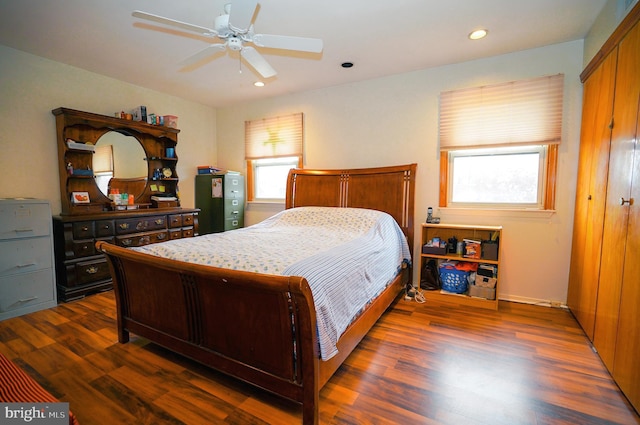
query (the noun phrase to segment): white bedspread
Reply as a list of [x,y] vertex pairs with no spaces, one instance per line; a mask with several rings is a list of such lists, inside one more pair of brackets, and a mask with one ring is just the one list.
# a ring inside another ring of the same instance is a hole
[[165,258],[238,270],[262,273],[305,277],[309,283],[313,294],[316,310],[321,357],[325,361],[337,353],[336,342],[349,324],[368,302],[378,294],[392,281],[404,261],[411,261],[409,248],[403,233],[393,218],[385,213],[373,210],[352,208],[302,207],[285,210],[253,226],[226,232],[181,239],[131,249]]

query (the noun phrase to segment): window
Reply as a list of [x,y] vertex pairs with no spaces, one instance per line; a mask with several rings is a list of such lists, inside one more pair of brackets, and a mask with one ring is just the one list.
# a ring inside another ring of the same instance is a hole
[[494,208],[527,208],[544,209],[546,154],[547,147],[543,145],[509,148],[504,147],[485,149],[459,150],[448,152],[450,166],[448,179],[451,183],[448,194],[449,206],[457,207],[480,206]]
[[270,158],[251,160],[253,181],[253,194],[255,200],[276,200],[285,199],[287,177],[290,169],[299,167],[299,157],[286,157],[282,158]]
[[459,207],[533,209],[553,209],[555,202],[555,186],[558,145],[561,139],[562,106],[563,100],[563,74],[553,76],[441,93],[440,105],[440,207]]
[[302,167],[303,151],[303,113],[298,113],[289,115],[245,122],[245,157],[247,161],[248,200],[280,201],[285,199],[287,175],[291,168]]

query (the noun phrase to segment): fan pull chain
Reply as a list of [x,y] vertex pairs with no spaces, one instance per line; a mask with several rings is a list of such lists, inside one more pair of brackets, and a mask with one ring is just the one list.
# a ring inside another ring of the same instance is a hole
[[242,50],[240,50],[239,53],[239,74],[242,74]]

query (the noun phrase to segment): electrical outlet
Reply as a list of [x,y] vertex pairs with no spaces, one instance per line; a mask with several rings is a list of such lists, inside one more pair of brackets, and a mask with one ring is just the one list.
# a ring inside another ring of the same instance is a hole
[[556,301],[552,300],[550,302],[550,306],[556,308],[560,308],[562,307],[562,303],[560,301]]

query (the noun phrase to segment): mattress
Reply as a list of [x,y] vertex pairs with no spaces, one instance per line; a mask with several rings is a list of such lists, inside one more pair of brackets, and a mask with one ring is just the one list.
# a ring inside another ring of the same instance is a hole
[[404,264],[411,261],[410,252],[405,236],[393,217],[383,212],[368,209],[320,207],[300,207],[285,210],[253,226],[226,232],[164,242],[131,249],[160,257],[223,268],[268,274],[305,277],[309,283],[313,296],[316,310],[321,358],[326,361],[337,354],[336,344],[341,334],[366,305],[391,283]]

